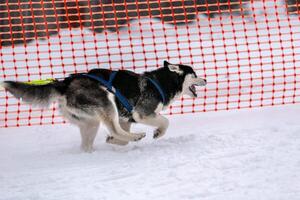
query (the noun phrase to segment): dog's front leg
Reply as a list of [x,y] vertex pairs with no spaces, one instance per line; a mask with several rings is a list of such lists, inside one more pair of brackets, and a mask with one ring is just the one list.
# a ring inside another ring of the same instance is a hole
[[167,129],[169,125],[169,122],[167,118],[161,115],[157,114],[156,114],[149,116],[141,118],[138,114],[135,114],[134,117],[135,121],[143,124],[153,126],[158,128],[156,129],[155,129],[153,137],[155,139],[162,137],[166,132]]

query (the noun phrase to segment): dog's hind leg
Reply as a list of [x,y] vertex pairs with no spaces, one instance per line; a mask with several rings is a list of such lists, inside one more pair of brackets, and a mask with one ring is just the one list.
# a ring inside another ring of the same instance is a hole
[[[120,125],[118,120],[114,117],[112,120],[112,118],[108,118],[102,119],[104,123],[108,129],[111,134],[112,138],[117,138],[115,139],[121,140],[126,142],[131,141],[137,141],[145,137],[145,133],[131,133],[124,130],[122,128]],[[108,138],[107,141],[109,143],[110,138]]]
[[59,102],[59,108],[61,113],[65,118],[69,120],[69,122],[79,127],[81,136],[81,147],[83,151],[88,152],[92,152],[93,150],[93,143],[100,125],[100,121],[90,117],[79,115],[82,113],[74,111],[72,113],[70,109],[71,108],[67,108],[65,99],[60,99]]
[[105,108],[105,110],[99,110],[99,114],[101,117],[101,119],[108,129],[113,137],[114,138],[125,141],[137,141],[145,137],[145,133],[132,133],[128,131],[125,131],[121,126],[119,120],[119,116],[116,104],[115,105],[114,95],[110,93],[108,95],[109,102],[107,102],[107,104]]
[[[107,136],[106,142],[112,144],[114,144],[124,146],[128,144],[129,143],[128,141],[120,140],[109,135],[110,136]],[[120,125],[122,129],[128,132],[130,131],[131,123],[129,122],[123,121],[125,120],[120,119]]]
[[119,120],[120,125],[123,129],[124,130],[129,132],[130,130],[132,122],[131,124],[131,122],[127,122],[123,120]]
[[100,122],[91,120],[90,121],[80,122],[82,123],[78,124],[80,131],[82,141],[81,143],[81,147],[83,151],[88,152],[93,152],[93,146],[94,140],[97,134],[99,128]]

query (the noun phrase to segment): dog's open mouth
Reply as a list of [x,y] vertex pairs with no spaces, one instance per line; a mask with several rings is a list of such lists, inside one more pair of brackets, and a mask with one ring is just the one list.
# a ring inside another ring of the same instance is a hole
[[197,97],[196,89],[195,85],[191,85],[189,88],[189,89],[192,93],[194,97]]

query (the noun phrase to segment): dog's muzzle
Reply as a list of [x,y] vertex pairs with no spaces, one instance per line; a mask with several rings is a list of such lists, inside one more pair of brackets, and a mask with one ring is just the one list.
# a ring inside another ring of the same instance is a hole
[[205,86],[207,83],[206,79],[199,79],[198,83],[195,85],[200,86]]
[[196,86],[205,86],[207,83],[206,79],[199,79],[199,81],[197,81],[197,83],[190,86],[189,89],[191,93],[192,93],[194,97],[197,97]]

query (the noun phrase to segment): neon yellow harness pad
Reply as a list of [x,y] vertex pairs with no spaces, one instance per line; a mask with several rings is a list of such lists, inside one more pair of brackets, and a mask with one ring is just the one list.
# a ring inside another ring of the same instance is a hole
[[55,79],[49,78],[50,79],[40,80],[36,80],[27,82],[23,82],[26,84],[33,85],[44,85],[52,83],[56,80]]

